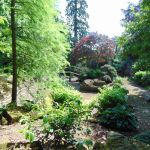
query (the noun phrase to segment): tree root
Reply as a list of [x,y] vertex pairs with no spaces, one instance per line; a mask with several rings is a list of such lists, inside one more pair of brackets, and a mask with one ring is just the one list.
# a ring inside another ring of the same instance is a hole
[[7,121],[7,125],[9,125],[13,124],[13,120],[11,116],[10,116],[6,110],[3,110],[3,111],[0,116],[0,125],[2,125],[2,117],[4,117]]

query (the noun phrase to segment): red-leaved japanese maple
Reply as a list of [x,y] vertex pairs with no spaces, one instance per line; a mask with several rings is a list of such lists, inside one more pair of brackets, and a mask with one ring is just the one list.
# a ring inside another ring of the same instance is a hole
[[106,63],[114,57],[115,53],[115,43],[107,36],[101,34],[95,33],[90,33],[90,34],[82,38],[76,45],[72,52],[71,58],[71,62],[72,64],[76,64],[81,61],[86,60],[87,62],[91,61],[95,61],[97,63]]

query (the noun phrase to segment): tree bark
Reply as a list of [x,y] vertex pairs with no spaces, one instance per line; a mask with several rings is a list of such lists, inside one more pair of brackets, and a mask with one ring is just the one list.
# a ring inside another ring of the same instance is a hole
[[74,39],[75,37],[74,42],[74,47],[76,44],[78,39],[77,34],[77,12],[78,14],[77,10],[77,6],[78,0],[75,0],[75,9],[74,22]]
[[15,6],[16,0],[11,0],[11,22],[12,38],[12,58],[13,70],[13,74],[12,89],[12,102],[16,104],[17,102],[17,69],[16,54],[16,30],[15,15]]

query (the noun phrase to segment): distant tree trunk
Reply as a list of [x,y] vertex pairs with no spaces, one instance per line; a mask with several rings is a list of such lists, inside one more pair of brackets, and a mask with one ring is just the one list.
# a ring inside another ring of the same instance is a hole
[[77,9],[77,0],[75,0],[75,9],[74,22],[74,39],[75,37],[74,42],[74,47],[76,44],[78,39],[77,34],[77,21],[78,23],[77,18],[77,12],[78,14]]
[[16,104],[17,102],[17,69],[16,54],[16,30],[15,15],[15,6],[16,0],[11,0],[11,22],[12,38],[12,55],[13,71],[13,75],[12,90],[12,102]]

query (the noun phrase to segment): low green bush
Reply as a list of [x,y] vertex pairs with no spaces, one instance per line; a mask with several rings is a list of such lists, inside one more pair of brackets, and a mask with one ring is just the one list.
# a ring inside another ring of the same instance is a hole
[[50,141],[55,145],[60,144],[63,142],[68,144],[68,143],[72,142],[74,134],[75,133],[77,128],[79,125],[81,120],[79,120],[83,117],[82,115],[83,109],[82,104],[80,101],[76,102],[78,101],[73,102],[73,101],[69,103],[68,106],[64,105],[58,108],[52,108],[52,109],[48,111],[48,113],[44,115],[43,120],[43,130],[46,136],[47,134],[49,138],[45,139],[49,141],[52,137],[54,138]]
[[138,59],[135,63],[132,68],[134,72],[143,71],[150,71],[150,64],[148,59]]
[[112,65],[117,71],[117,72],[121,72],[120,71],[122,67],[122,61],[121,60],[116,58],[116,59],[113,60]]
[[116,82],[111,86],[105,86],[104,88],[100,89],[100,92],[97,97],[98,105],[94,105],[99,109],[99,122],[103,125],[107,127],[113,128],[115,129],[122,130],[126,131],[133,130],[137,129],[137,120],[133,112],[132,108],[128,106],[127,101],[127,95],[128,91],[126,89],[122,88],[122,86],[121,84]]
[[150,84],[150,71],[139,71],[135,73],[133,79],[136,83],[142,86],[149,86]]
[[102,112],[100,118],[100,123],[105,126],[116,129],[126,131],[132,131],[137,129],[137,119],[130,109],[129,108],[128,106],[124,105],[118,105],[118,106],[111,108],[109,108]]
[[80,73],[80,77],[79,77],[82,82],[84,79],[91,79],[100,78],[102,75],[102,73],[100,69],[91,69],[89,68],[85,71]]
[[80,68],[79,71],[80,69],[79,74],[80,81],[83,81],[85,79],[91,79],[100,78],[106,75],[109,75],[111,78],[112,81],[116,76],[117,78],[117,72],[115,68],[110,65],[107,64],[105,65],[100,68],[96,68],[94,69],[86,67],[87,68],[83,67],[84,69],[81,70]]
[[111,87],[109,87],[107,86],[102,89],[100,89],[100,93],[98,95],[98,99],[101,111],[102,110],[106,110],[104,109],[112,108],[118,105],[119,104],[123,105],[127,103],[127,92],[129,92],[125,89],[116,84],[117,85],[115,85]]
[[105,65],[100,68],[103,75],[109,75],[110,76],[112,80],[116,77],[117,77],[117,72],[115,68],[112,66],[107,64]]
[[59,87],[55,88],[54,87],[52,91],[51,95],[52,93],[52,97],[54,101],[55,102],[61,104],[62,104],[67,101],[76,101],[81,99],[81,98],[80,94],[76,91],[69,88]]
[[24,100],[22,103],[22,104],[21,108],[26,111],[31,111],[33,107],[35,104],[33,101],[28,100]]
[[87,73],[87,77],[93,79],[98,78],[102,76],[102,73],[100,69],[90,69]]
[[121,85],[124,84],[122,82],[123,78],[119,77],[115,77],[117,78],[112,82],[116,84],[117,83]]

